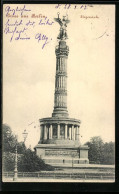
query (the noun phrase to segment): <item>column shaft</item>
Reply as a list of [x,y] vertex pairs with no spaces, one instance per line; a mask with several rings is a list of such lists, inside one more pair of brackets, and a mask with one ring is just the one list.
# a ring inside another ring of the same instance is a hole
[[65,126],[65,139],[67,139],[67,123]]
[[78,127],[77,125],[76,130],[75,139],[78,140]]
[[62,75],[61,77],[61,89],[62,87]]
[[71,128],[72,134],[72,138],[70,139],[74,140],[74,126],[72,124],[72,130]]
[[80,135],[79,127],[78,128],[78,140],[80,140],[80,136],[79,133]]
[[59,95],[59,106],[61,106],[61,101],[60,103],[61,100]]
[[75,140],[75,128],[76,130],[75,126],[74,128],[73,132],[74,130],[73,136],[73,140]]
[[43,138],[43,127],[44,126],[40,125],[40,140],[44,139]]
[[64,88],[64,75],[62,78],[62,88]]
[[59,77],[57,77],[57,86],[59,89]]
[[57,137],[59,140],[60,136],[60,125],[58,123],[57,130]]
[[45,124],[44,126],[44,138],[46,141],[47,137],[47,129]]
[[66,78],[64,76],[64,88],[66,88]]
[[49,139],[52,139],[52,125],[51,123],[49,130]]
[[71,141],[71,126],[69,129],[69,138]]

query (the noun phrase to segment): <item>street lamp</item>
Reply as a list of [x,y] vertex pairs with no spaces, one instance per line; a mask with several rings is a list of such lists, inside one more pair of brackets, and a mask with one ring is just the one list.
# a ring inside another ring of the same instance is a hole
[[26,130],[26,128],[22,134],[24,139],[24,143],[25,143],[28,133]]
[[7,137],[9,138],[10,134],[11,134],[9,130],[6,132]]
[[[16,142],[15,155],[15,163],[14,174],[13,181],[16,181],[18,177],[17,163],[17,135],[16,137]],[[27,137],[28,133],[26,132],[26,128],[23,133],[21,134],[23,134],[24,142],[24,144]],[[9,132],[8,131],[8,133],[9,133]]]
[[18,176],[17,165],[17,135],[16,137],[16,142],[15,155],[15,163],[14,174],[13,181],[16,181]]

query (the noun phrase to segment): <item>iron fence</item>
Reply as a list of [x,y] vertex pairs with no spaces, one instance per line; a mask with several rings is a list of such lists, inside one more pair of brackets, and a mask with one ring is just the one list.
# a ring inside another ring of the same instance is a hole
[[[115,177],[114,173],[71,173],[55,172],[18,172],[18,178],[43,178],[48,179],[52,178],[57,179],[98,179],[103,180],[107,179],[111,180],[109,179],[114,179]],[[4,172],[2,177],[9,178],[14,176],[14,172]]]

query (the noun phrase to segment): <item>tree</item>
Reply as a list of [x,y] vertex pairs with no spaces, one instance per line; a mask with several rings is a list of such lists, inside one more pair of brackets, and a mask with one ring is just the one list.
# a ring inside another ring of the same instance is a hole
[[94,136],[96,137],[92,137],[89,142],[88,142],[84,145],[88,145],[89,149],[89,160],[91,163],[102,164],[114,164],[114,144],[113,142],[105,143],[103,141],[100,136]]
[[102,162],[103,148],[104,143],[103,142],[100,136],[94,136],[96,137],[92,137],[90,140],[90,142],[86,142],[88,143],[84,144],[89,146],[89,161],[93,161],[95,163],[101,163]]
[[2,135],[3,139],[3,152],[10,152],[15,153],[15,148],[17,144],[17,149],[19,154],[22,154],[25,150],[26,148],[24,143],[22,142],[18,142],[16,137],[14,135],[13,137],[12,131],[9,125],[5,124],[3,124],[2,132],[3,136]]
[[115,162],[115,146],[114,142],[111,142],[107,143],[107,141],[104,145],[104,149],[103,162],[105,164],[114,164]]
[[3,124],[2,131],[2,136],[3,146],[3,150],[4,152],[8,152],[14,150],[15,144],[16,144],[16,140],[12,135],[12,131],[9,125],[5,124]]

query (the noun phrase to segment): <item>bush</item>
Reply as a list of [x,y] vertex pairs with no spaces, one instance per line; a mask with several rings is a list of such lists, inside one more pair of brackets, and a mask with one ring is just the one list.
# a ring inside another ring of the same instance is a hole
[[29,149],[27,149],[22,156],[19,164],[19,171],[30,172],[38,171],[43,170],[53,170],[55,169],[51,166],[44,163],[44,161],[37,156],[34,151],[32,151]]

